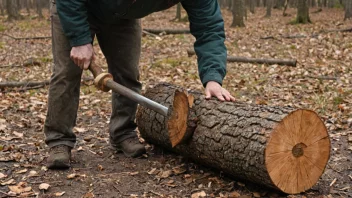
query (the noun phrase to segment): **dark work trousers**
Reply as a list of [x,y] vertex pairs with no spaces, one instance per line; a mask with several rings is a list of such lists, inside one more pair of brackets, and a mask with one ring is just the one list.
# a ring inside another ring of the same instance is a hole
[[[57,12],[55,3],[53,3],[51,11],[52,15],[52,40],[54,64],[53,72],[50,83],[48,102],[48,109],[44,129],[47,146],[52,147],[58,145],[66,145],[70,147],[74,147],[76,141],[76,137],[72,130],[75,125],[79,103],[80,85],[82,71],[70,58],[71,47],[68,39],[64,34]],[[90,16],[88,20],[91,28],[92,37],[97,36],[98,41],[101,49],[106,58],[109,72],[112,74],[115,81],[139,93],[141,89],[141,85],[139,81],[139,67],[138,69],[141,45],[141,28],[139,20],[132,20],[120,19],[114,24],[106,24]],[[124,96],[114,93],[112,95],[112,112],[109,126],[110,140],[112,144],[117,144],[128,138],[136,136],[136,131],[135,116],[137,104]]]

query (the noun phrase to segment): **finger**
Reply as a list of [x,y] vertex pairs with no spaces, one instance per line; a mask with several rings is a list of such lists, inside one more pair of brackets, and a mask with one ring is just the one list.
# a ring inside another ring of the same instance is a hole
[[77,62],[77,66],[81,68],[82,70],[83,68],[84,62],[82,60],[78,59]]
[[89,67],[91,61],[90,60],[86,60],[84,63],[83,69],[87,70]]
[[223,92],[223,95],[226,101],[231,101],[230,94],[225,92],[224,94]]
[[210,94],[209,90],[206,89],[205,92],[206,97],[204,98],[209,99],[211,98],[211,94]]
[[230,94],[231,101],[234,102],[236,101],[235,97],[234,97],[231,95]]
[[221,101],[225,101],[225,100],[221,92],[218,92],[214,95]]

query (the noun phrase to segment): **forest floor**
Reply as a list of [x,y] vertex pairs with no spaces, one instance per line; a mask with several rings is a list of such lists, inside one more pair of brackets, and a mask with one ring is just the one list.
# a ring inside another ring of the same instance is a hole
[[[48,149],[44,142],[43,125],[46,116],[48,87],[34,89],[20,88],[2,88],[0,94],[0,197],[14,196],[63,197],[241,197],[269,197],[288,196],[279,192],[228,176],[222,172],[204,167],[194,163],[181,156],[165,151],[153,145],[148,145],[148,154],[138,159],[129,159],[109,149],[108,138],[108,125],[110,113],[110,94],[97,91],[90,81],[82,83],[77,125],[74,130],[77,136],[77,144],[73,152],[73,163],[71,169],[63,171],[48,170],[45,165]],[[256,14],[248,14],[245,28],[231,28],[232,17],[229,11],[223,10],[227,38],[226,43],[229,55],[263,58],[297,59],[298,63],[297,67],[240,63],[229,63],[224,85],[239,101],[256,104],[278,106],[289,106],[311,109],[317,112],[327,126],[332,144],[331,156],[324,173],[318,183],[305,193],[288,197],[352,197],[352,114],[352,32],[325,32],[329,30],[352,28],[352,21],[343,21],[343,11],[339,9],[326,9],[318,13],[310,13],[313,24],[301,25],[289,25],[295,16],[296,10],[288,9],[289,16],[283,17],[281,10],[273,10],[272,18],[264,18],[265,9],[256,9]],[[35,15],[23,13],[25,20],[7,23],[5,16],[0,16],[0,82],[19,81],[41,81],[50,79],[53,59],[50,39],[41,39],[17,40],[7,36],[20,37],[50,36],[50,24],[48,12],[45,20],[38,20]],[[141,79],[144,89],[160,82],[169,82],[186,88],[203,90],[197,72],[196,57],[187,57],[187,49],[191,49],[195,38],[188,34],[175,35],[143,36],[142,53],[140,64]],[[166,11],[153,14],[143,19],[143,28],[188,28],[188,22],[171,22],[175,14],[175,8]],[[97,56],[97,63],[106,68],[106,63],[96,41],[94,46]],[[307,35],[307,38],[283,38],[289,35]],[[30,60],[35,60],[38,64],[21,66]],[[51,186],[46,190],[40,190],[38,186],[45,187],[46,183]],[[260,39],[271,35],[273,39]],[[90,72],[85,72],[83,76],[90,76]]]

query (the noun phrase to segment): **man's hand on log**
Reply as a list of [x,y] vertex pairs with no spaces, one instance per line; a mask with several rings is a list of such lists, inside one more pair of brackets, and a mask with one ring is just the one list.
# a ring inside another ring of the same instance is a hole
[[94,60],[95,56],[94,57],[94,52],[92,44],[89,43],[89,44],[78,46],[72,48],[70,56],[74,63],[82,69],[88,69],[91,62],[92,61]]
[[205,91],[206,99],[210,99],[213,96],[217,97],[220,101],[235,101],[235,99],[226,89],[222,88],[220,84],[214,81],[209,81],[206,86],[205,89]]

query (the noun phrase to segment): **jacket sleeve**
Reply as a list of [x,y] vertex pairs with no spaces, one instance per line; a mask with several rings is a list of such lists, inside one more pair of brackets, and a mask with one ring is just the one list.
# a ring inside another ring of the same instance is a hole
[[226,74],[226,66],[227,50],[224,43],[225,40],[224,23],[219,6],[217,0],[184,0],[182,4],[186,11],[187,11],[190,23],[190,30],[192,34],[196,39],[196,42],[194,44],[194,48],[198,58],[198,69],[201,81],[203,85],[206,86],[206,83],[210,81],[215,81],[221,84]]
[[89,24],[87,20],[88,17],[87,12],[87,0],[56,0],[57,11],[65,34],[68,38],[72,47],[87,44],[92,42]]

